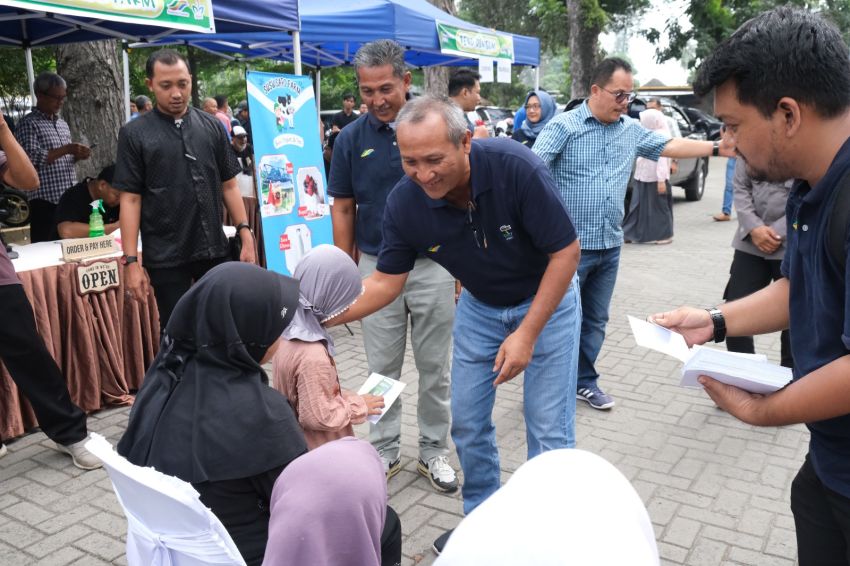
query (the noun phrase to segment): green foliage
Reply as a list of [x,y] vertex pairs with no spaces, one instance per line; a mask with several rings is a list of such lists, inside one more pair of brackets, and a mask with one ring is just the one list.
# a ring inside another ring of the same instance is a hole
[[[681,15],[677,15],[669,19],[663,32],[668,37],[669,45],[665,48],[658,48],[656,55],[659,62],[671,59],[685,59],[689,68],[695,68],[714,50],[717,45],[730,35],[742,24],[753,17],[763,12],[782,5],[798,6],[807,10],[818,11],[836,24],[847,42],[850,37],[850,0],[690,0],[684,14],[690,22],[691,28],[685,31],[679,20]],[[661,36],[663,30],[651,29],[642,33],[651,41],[657,43]]]
[[[16,120],[26,109],[26,101],[30,91],[27,75],[25,53],[23,49],[17,48],[5,48],[0,48],[0,98],[4,111],[8,111]],[[36,48],[32,50],[34,72],[37,76],[40,71],[50,70],[55,71],[55,51],[51,48]]]

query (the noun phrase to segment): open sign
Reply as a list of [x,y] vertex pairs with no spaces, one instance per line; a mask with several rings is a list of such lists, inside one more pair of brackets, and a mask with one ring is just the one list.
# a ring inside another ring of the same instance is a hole
[[99,293],[111,288],[119,287],[119,265],[117,260],[105,260],[79,265],[77,268],[78,292],[81,296],[90,293]]

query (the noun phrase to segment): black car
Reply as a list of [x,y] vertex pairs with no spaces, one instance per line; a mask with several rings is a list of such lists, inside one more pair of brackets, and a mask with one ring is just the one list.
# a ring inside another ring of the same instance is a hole
[[715,117],[710,115],[699,109],[691,107],[682,107],[682,109],[697,129],[700,128],[706,132],[707,138],[712,141],[719,140],[721,135],[722,122]]

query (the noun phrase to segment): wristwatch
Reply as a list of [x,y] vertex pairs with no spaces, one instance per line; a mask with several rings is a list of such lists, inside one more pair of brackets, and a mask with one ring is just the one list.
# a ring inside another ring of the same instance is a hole
[[715,157],[719,156],[720,145],[720,141],[714,141],[713,144],[712,152],[712,156]]
[[138,258],[137,256],[133,256],[123,255],[120,259],[122,265],[127,265],[138,262]]
[[251,230],[250,225],[246,222],[240,222],[236,227],[236,233],[238,234],[240,233],[242,229],[248,229],[251,233],[253,236],[253,231]]
[[710,314],[714,329],[714,343],[720,343],[725,341],[727,331],[724,317],[721,311],[716,306],[705,310]]

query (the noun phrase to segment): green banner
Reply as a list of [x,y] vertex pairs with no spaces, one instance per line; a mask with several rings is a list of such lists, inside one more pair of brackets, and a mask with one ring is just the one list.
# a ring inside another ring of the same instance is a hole
[[513,36],[474,30],[463,29],[437,21],[436,23],[441,52],[444,53],[476,58],[485,57],[497,59],[507,59],[513,61],[514,57],[513,42]]
[[1,0],[0,4],[25,9],[129,23],[159,26],[214,34],[215,30],[212,7],[212,0]]

